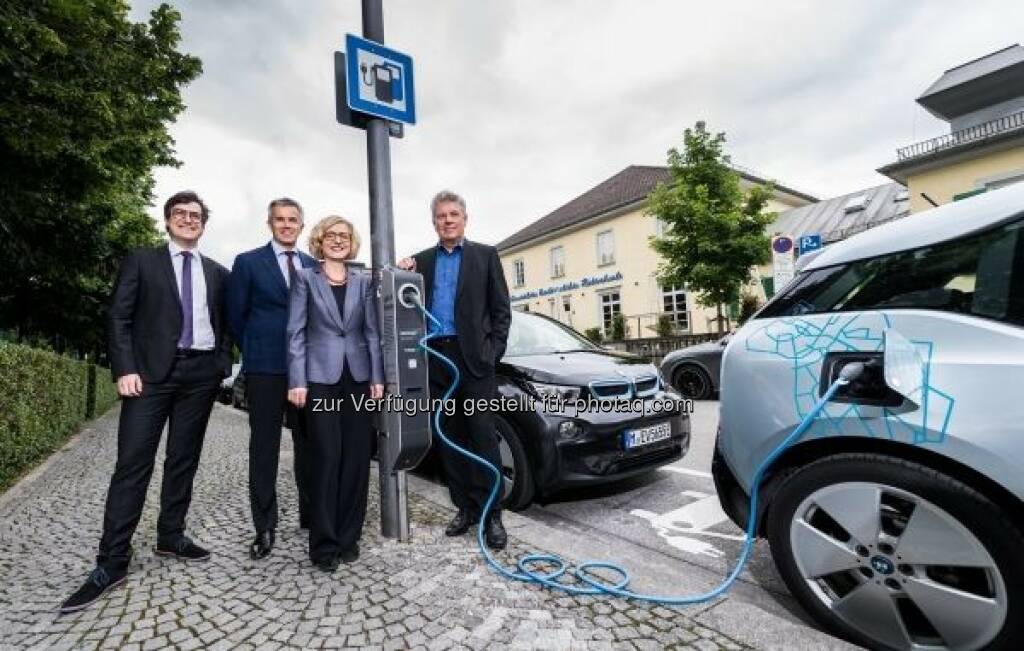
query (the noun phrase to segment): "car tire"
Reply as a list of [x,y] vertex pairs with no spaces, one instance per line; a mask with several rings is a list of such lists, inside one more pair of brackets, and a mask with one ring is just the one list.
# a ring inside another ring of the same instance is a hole
[[682,364],[673,372],[672,379],[673,387],[685,398],[696,400],[708,399],[713,392],[711,380],[706,372],[700,367],[694,364]]
[[511,478],[511,488],[504,497],[503,508],[514,510],[522,510],[526,508],[532,503],[535,492],[535,486],[529,461],[527,454],[514,427],[503,417],[495,415],[494,420],[499,443],[499,449],[503,466],[502,471],[506,481]]
[[969,485],[924,465],[881,454],[851,454],[829,456],[794,471],[777,490],[767,515],[767,531],[773,557],[782,577],[797,600],[827,631],[873,649],[905,649],[914,642],[939,648],[1024,649],[1024,535],[996,504]]

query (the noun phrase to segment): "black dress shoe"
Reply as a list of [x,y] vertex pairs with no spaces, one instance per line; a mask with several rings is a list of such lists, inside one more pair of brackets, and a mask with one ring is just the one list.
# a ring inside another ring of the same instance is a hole
[[354,545],[354,546],[348,549],[341,552],[339,556],[340,561],[347,564],[356,561],[359,557],[359,549],[358,545]]
[[258,533],[250,548],[250,555],[252,559],[257,560],[266,557],[273,549],[275,542],[275,532],[273,529]]
[[445,529],[445,535],[450,537],[459,536],[465,534],[473,525],[477,524],[479,520],[478,516],[469,513],[468,511],[460,509],[456,515]]
[[125,581],[126,575],[112,576],[101,567],[97,567],[92,571],[84,584],[60,606],[59,613],[64,614],[82,610],[96,601],[109,590],[119,585]]
[[507,544],[507,534],[503,526],[500,512],[489,513],[485,528],[484,535],[487,546],[496,550],[501,550],[505,548]]
[[332,573],[337,570],[339,563],[338,556],[332,556],[313,563],[320,570],[327,573]]
[[175,557],[182,560],[191,561],[204,561],[210,558],[210,552],[197,545],[186,536],[182,535],[177,541],[171,544],[164,542],[158,542],[154,551],[158,555]]

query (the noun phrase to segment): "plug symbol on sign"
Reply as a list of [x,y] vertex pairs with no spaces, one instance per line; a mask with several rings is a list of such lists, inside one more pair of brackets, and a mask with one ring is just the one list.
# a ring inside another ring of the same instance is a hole
[[403,100],[403,90],[402,67],[393,63],[375,64],[369,67],[365,63],[360,65],[362,76],[362,83],[373,88],[377,101],[389,104]]

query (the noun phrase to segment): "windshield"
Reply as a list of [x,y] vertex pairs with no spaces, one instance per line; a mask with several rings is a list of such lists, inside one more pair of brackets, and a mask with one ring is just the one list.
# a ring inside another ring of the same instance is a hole
[[505,357],[555,353],[585,350],[598,350],[597,346],[570,328],[549,318],[513,310]]

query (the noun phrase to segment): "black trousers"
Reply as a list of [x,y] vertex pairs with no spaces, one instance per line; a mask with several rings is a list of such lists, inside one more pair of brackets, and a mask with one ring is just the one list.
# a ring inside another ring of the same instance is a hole
[[160,383],[144,383],[141,397],[123,398],[119,420],[117,461],[106,499],[104,526],[96,563],[113,575],[123,574],[129,562],[132,537],[140,519],[164,424],[169,423],[161,493],[161,506],[157,526],[158,543],[174,544],[184,532],[185,519],[191,500],[193,481],[198,465],[208,420],[219,388],[222,374],[213,354],[176,360],[168,378]]
[[314,563],[328,560],[339,553],[355,546],[360,538],[366,513],[372,437],[370,411],[355,409],[355,398],[361,395],[368,397],[368,382],[355,382],[346,366],[338,383],[333,385],[310,383],[306,406],[309,437],[309,467],[310,511],[309,556]]
[[[501,470],[500,452],[493,415],[490,411],[473,409],[471,415],[467,415],[464,406],[465,400],[494,399],[496,392],[496,379],[493,372],[482,378],[474,377],[469,373],[456,340],[443,340],[430,344],[439,352],[453,361],[459,370],[460,383],[452,397],[455,401],[455,415],[449,417],[442,411],[441,423],[446,435],[455,443],[490,462]],[[475,515],[480,514],[493,487],[494,477],[489,470],[451,449],[440,441],[435,431],[435,445],[440,446],[439,450],[451,500],[456,507]],[[451,383],[452,373],[448,366],[430,356],[430,377],[431,399],[441,399]],[[501,489],[492,508],[493,513],[501,512]]]
[[306,488],[306,450],[305,417],[303,411],[296,408],[287,401],[288,382],[286,375],[246,375],[246,399],[249,412],[250,433],[249,486],[251,510],[254,527],[257,533],[277,528],[278,518],[277,481],[282,431],[282,419],[286,418],[291,428],[294,452],[293,465],[299,501],[299,525],[308,525],[308,492]]

